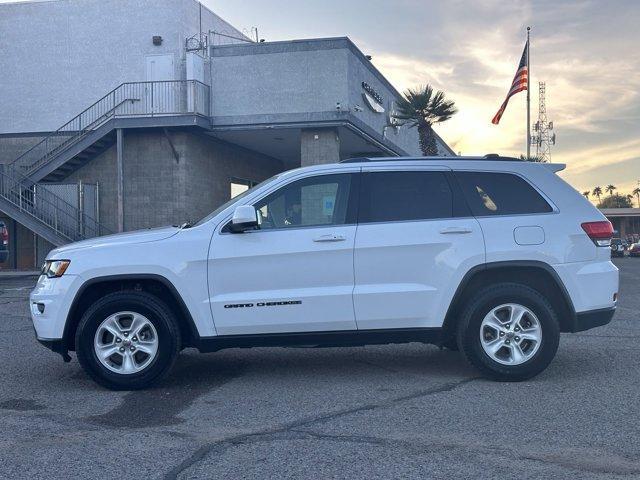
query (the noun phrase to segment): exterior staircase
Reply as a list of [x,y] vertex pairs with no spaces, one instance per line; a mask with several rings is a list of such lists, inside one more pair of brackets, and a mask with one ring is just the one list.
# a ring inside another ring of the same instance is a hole
[[194,80],[177,81],[129,82],[120,85],[42,140],[8,165],[0,166],[0,209],[20,223],[56,246],[109,233],[106,228],[60,197],[42,187],[39,182],[58,182],[114,144],[119,121],[128,121],[127,126],[147,126],[180,124],[179,118],[197,116],[209,123],[209,86]]
[[55,246],[59,246],[64,244],[110,233],[105,227],[76,207],[70,204],[21,173],[10,165],[4,165],[0,170],[0,209],[8,215]]

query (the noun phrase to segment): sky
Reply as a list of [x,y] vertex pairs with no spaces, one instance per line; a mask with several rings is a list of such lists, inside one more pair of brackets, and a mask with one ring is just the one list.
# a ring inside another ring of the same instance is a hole
[[531,99],[532,125],[538,116],[538,81],[546,82],[547,119],[553,120],[557,141],[551,152],[552,161],[568,164],[562,176],[581,192],[597,186],[616,185],[621,193],[630,193],[640,181],[640,2],[631,0],[522,1],[486,0],[467,1],[399,0],[203,0],[203,4],[248,35],[252,27],[257,27],[261,38],[270,41],[304,38],[347,36],[366,54],[372,55],[373,64],[400,90],[428,83],[441,90],[456,103],[459,111],[455,118],[434,128],[456,152],[469,155],[491,153],[518,155],[526,152],[526,91],[512,97],[499,126],[491,125],[491,119],[504,99],[513,77],[524,46],[527,25],[531,25]]
[[450,121],[436,126],[436,130],[455,151],[467,155],[494,153],[517,156],[526,152],[526,92],[512,97],[499,126],[491,125],[491,119],[504,99],[512,80],[524,46],[527,26],[531,26],[531,99],[532,125],[537,118],[538,81],[546,82],[547,118],[553,121],[558,143],[551,150],[551,161],[568,164],[562,176],[581,192],[614,183],[620,193],[630,193],[640,181],[640,0],[508,0],[201,0],[207,7],[250,36],[252,27],[258,28],[260,38],[270,41],[305,38],[348,36],[364,53],[373,57],[372,62],[400,91],[427,83],[444,91],[449,99],[454,100],[459,111]]

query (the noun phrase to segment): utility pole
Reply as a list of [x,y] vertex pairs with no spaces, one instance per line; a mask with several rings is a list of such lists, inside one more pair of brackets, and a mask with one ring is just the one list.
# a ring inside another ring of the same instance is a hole
[[529,25],[527,28],[527,56],[526,60],[527,66],[527,92],[526,96],[527,116],[526,120],[527,136],[526,143],[527,141],[527,159],[531,158],[530,157],[531,134],[530,123],[530,92],[531,78],[530,55],[530,32],[531,28]]
[[539,82],[539,100],[538,119],[534,126],[534,131],[536,132],[531,138],[531,144],[536,144],[536,155],[541,162],[551,162],[550,149],[551,145],[555,145],[556,139],[555,133],[551,133],[553,130],[553,121],[549,122],[547,119],[546,108],[546,89],[545,82]]

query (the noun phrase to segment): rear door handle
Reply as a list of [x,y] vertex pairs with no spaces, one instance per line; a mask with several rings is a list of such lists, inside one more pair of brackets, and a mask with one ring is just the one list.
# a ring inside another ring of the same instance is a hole
[[468,234],[473,232],[474,231],[470,228],[464,227],[450,227],[440,230],[441,235],[442,234]]
[[345,241],[346,237],[341,235],[333,234],[325,234],[327,235],[322,235],[313,239],[314,242],[334,242]]

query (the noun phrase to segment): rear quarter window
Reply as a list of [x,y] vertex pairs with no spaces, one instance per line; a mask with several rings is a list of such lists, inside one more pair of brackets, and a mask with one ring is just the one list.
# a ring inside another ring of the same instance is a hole
[[547,201],[524,179],[514,174],[506,173],[482,172],[455,172],[456,177],[472,212],[474,216],[487,216],[546,213],[553,210]]

